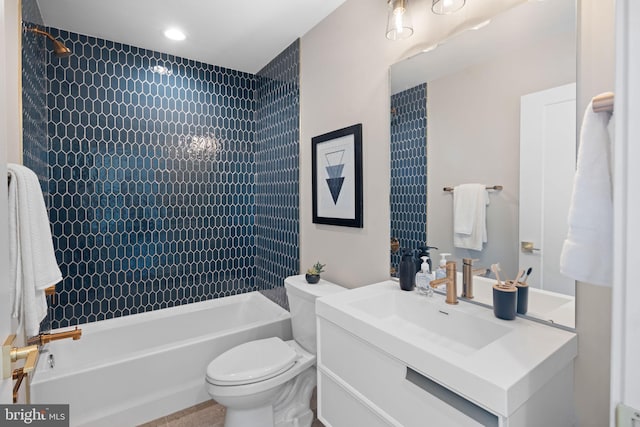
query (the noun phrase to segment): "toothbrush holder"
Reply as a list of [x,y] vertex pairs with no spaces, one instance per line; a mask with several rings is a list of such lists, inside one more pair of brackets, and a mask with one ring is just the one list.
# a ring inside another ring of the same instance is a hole
[[[526,314],[528,310],[528,298],[529,288],[527,282],[518,282],[514,285],[517,290],[517,301],[516,312],[519,314]],[[509,280],[511,281],[507,281],[507,285],[514,286],[513,281]]]
[[494,315],[498,318],[506,320],[512,320],[516,318],[517,292],[516,287],[502,287],[497,284],[493,286],[493,303]]
[[517,314],[526,314],[528,310],[528,299],[529,287],[526,282],[519,282],[516,284],[517,292]]

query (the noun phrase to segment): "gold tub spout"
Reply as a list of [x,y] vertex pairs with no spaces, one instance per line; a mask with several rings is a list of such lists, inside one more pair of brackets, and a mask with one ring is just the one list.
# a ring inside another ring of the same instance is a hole
[[49,333],[41,334],[37,336],[29,338],[27,343],[30,345],[35,344],[39,345],[43,345],[49,342],[68,338],[72,338],[74,340],[79,340],[83,331],[76,326],[74,330],[65,331],[56,333]]

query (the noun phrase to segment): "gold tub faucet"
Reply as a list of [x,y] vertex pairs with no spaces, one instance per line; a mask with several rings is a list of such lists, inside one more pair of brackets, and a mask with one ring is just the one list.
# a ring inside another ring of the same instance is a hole
[[54,333],[46,333],[35,336],[28,339],[27,341],[29,345],[37,344],[38,345],[43,345],[49,342],[68,338],[72,338],[74,340],[79,340],[83,331],[76,326],[74,330],[72,330]]
[[435,288],[440,285],[444,283],[446,284],[446,297],[445,302],[448,304],[458,304],[457,293],[457,285],[456,262],[454,261],[446,261],[446,277],[441,279],[432,280],[430,283],[431,286]]

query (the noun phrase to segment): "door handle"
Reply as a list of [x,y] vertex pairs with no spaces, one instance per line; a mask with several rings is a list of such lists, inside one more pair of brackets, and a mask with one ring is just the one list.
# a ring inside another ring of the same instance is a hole
[[525,253],[532,253],[536,252],[540,254],[541,250],[540,248],[535,248],[533,242],[529,242],[521,241],[521,251]]

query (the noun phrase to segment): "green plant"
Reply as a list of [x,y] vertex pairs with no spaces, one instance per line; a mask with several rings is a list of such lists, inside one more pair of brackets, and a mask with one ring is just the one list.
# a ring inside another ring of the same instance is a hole
[[318,275],[324,271],[324,266],[325,268],[326,264],[321,264],[318,260],[312,267],[307,270],[307,274],[314,275]]

